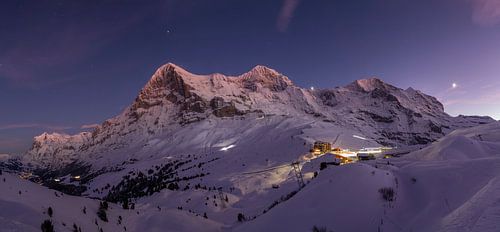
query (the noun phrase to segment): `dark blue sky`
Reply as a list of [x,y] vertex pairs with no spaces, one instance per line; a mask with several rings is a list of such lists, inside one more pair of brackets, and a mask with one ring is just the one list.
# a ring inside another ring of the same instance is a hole
[[[173,62],[195,73],[208,73],[217,72],[235,75],[245,72],[257,64],[269,66],[287,75],[299,86],[327,88],[346,84],[356,79],[377,76],[390,83],[403,88],[410,86],[440,98],[450,114],[476,114],[500,117],[500,1],[490,0],[269,0],[256,1],[233,0],[95,1],[36,0],[30,1],[7,0],[0,3],[0,129],[0,152],[18,152],[28,149],[33,136],[44,131],[77,132],[83,125],[99,123],[121,112],[134,98],[157,67],[167,62]],[[450,88],[456,82],[457,88]]]

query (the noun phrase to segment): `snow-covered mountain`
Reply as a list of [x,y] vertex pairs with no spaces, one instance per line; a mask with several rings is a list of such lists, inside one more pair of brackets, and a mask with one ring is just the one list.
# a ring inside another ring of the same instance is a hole
[[89,142],[90,137],[90,133],[84,132],[73,136],[64,134],[54,133],[44,133],[40,135],[35,137],[30,152],[35,150],[37,151],[36,160],[44,160],[45,164],[49,164],[64,163],[75,158],[74,156],[85,143]]
[[[252,120],[256,117],[292,118],[302,122],[329,122],[334,127],[348,128],[356,133],[384,145],[400,146],[429,143],[458,128],[468,127],[494,121],[486,117],[451,117],[444,112],[442,104],[434,98],[414,89],[403,90],[388,84],[376,78],[355,81],[347,86],[332,89],[308,90],[293,85],[289,78],[267,67],[257,66],[245,74],[235,77],[220,74],[196,75],[170,63],[159,68],[139,94],[135,101],[122,114],[105,122],[91,133],[84,133],[71,136],[56,134],[43,134],[36,137],[27,157],[35,163],[52,166],[61,166],[77,160],[92,159],[118,149],[125,149],[133,144],[145,146],[150,139],[166,134],[175,134],[175,130],[180,130],[205,120],[223,121],[227,119]],[[221,141],[206,141],[204,146],[213,146]],[[195,127],[192,134],[198,134]]]
[[[321,172],[315,162],[305,162],[312,144],[319,140],[332,142],[336,147],[355,149],[388,145],[403,148],[414,145],[425,145],[442,137],[454,130],[493,122],[492,118],[467,116],[451,117],[444,112],[442,104],[434,98],[411,88],[404,90],[388,84],[376,78],[358,80],[344,87],[312,90],[295,86],[288,77],[263,66],[258,66],[239,76],[226,76],[221,74],[195,75],[173,64],[166,64],[158,69],[130,106],[119,115],[104,122],[93,131],[75,135],[45,134],[36,137],[33,146],[21,160],[39,176],[43,185],[66,192],[121,204],[134,202],[147,217],[130,217],[131,221],[142,221],[135,226],[136,231],[162,231],[161,216],[149,211],[157,209],[168,210],[169,216],[197,226],[207,225],[210,231],[263,231],[267,221],[282,220],[281,213],[290,212],[289,208],[279,207],[305,208],[299,200],[319,198],[310,204],[325,206],[317,209],[327,214],[334,203],[322,204],[321,200],[331,194],[346,202],[353,201],[376,204],[369,213],[385,212],[384,203],[379,201],[377,192],[362,201],[358,200],[364,193],[398,185],[392,181],[400,174],[377,169],[378,164],[355,164]],[[350,228],[362,231],[365,227],[375,231],[378,222],[367,221],[354,228],[346,224],[339,227],[308,220],[313,224],[296,225],[299,232],[314,225],[336,228]],[[356,183],[345,188],[353,195],[337,193],[336,186]],[[332,213],[354,213],[364,206],[358,205],[351,211],[343,211],[347,206]],[[372,180],[364,179],[366,173],[377,176]],[[341,177],[332,183],[331,175]],[[302,178],[297,177],[298,169],[302,169]],[[301,178],[307,185],[302,189]],[[299,160],[299,166],[290,165]],[[20,166],[14,159],[14,166]]]

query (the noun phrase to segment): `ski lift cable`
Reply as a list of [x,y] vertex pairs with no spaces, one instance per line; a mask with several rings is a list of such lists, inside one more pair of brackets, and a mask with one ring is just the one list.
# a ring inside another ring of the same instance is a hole
[[302,164],[306,162],[304,161],[300,162],[294,162],[287,164],[285,164],[277,166],[271,167],[269,168],[256,171],[248,172],[241,173],[240,175],[250,175],[263,173],[286,167],[292,167],[294,163],[297,163]]

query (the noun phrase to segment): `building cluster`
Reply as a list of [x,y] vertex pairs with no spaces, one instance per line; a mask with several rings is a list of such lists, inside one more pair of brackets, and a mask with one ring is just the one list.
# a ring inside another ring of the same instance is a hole
[[[320,141],[315,141],[311,150],[310,151],[313,156],[320,156],[326,154],[330,154],[335,156],[335,159],[338,159],[341,164],[348,163],[357,160],[371,160],[376,159],[376,155],[377,156],[384,153],[393,148],[387,147],[364,148],[356,151],[347,149],[343,149],[339,147],[332,148],[332,144],[328,142]],[[388,158],[385,155],[384,158]]]

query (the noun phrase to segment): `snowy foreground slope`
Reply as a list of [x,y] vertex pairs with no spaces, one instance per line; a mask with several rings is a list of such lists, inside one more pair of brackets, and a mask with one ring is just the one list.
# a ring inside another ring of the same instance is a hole
[[[21,179],[16,175],[4,172],[0,177],[0,231],[21,231],[26,232],[39,231],[43,220],[51,220],[54,226],[55,231],[73,231],[74,225],[82,231],[122,231],[217,231],[220,225],[209,220],[195,220],[193,215],[176,210],[159,210],[154,206],[143,205],[133,210],[124,210],[118,205],[110,204],[107,213],[108,222],[102,221],[97,215],[100,201],[86,198],[71,196],[43,187],[31,182]],[[51,218],[47,212],[50,206],[54,212]]]
[[[500,231],[500,122],[492,124],[456,131],[425,148],[398,159],[389,159],[390,165],[385,162],[377,161],[366,164],[354,164],[326,169],[315,179],[293,198],[253,221],[237,227],[234,231],[308,231],[314,226],[334,231],[465,231],[489,232]],[[394,188],[395,196],[393,201],[384,201],[378,190],[383,187]]]
[[[394,228],[413,228],[417,231],[441,228],[437,221],[430,221],[428,215],[444,218],[450,213],[439,204],[441,192],[447,191],[438,178],[426,175],[435,171],[443,178],[461,177],[445,170],[457,167],[438,159],[441,150],[452,151],[458,142],[447,141],[447,137],[428,148],[399,159],[391,160],[395,165],[375,164],[381,160],[319,170],[319,160],[328,161],[328,156],[309,162],[305,158],[314,142],[319,140],[331,142],[336,147],[356,149],[386,145],[402,148],[421,147],[455,130],[494,122],[491,118],[466,116],[452,117],[445,113],[441,104],[434,98],[411,88],[403,90],[374,78],[356,81],[345,87],[312,91],[295,86],[287,77],[269,68],[259,66],[240,76],[231,77],[220,74],[202,75],[193,74],[173,64],[168,64],[159,68],[134,101],[123,113],[103,123],[93,131],[75,135],[45,134],[36,137],[32,148],[22,157],[21,161],[0,162],[0,168],[33,174],[30,178],[43,186],[22,181],[22,185],[30,184],[43,194],[54,195],[54,189],[82,197],[62,196],[98,206],[96,198],[110,202],[113,219],[103,225],[104,231],[120,231],[113,220],[119,215],[127,218],[127,231],[269,231],[273,228],[294,231],[309,231],[314,225],[340,231],[375,231],[380,227],[387,231],[400,231]],[[393,188],[397,193],[395,201],[385,202],[380,198],[379,188]],[[298,161],[307,186],[299,190],[295,169],[291,164]],[[37,224],[45,219],[41,207],[55,202],[39,199]],[[467,202],[471,195],[460,195],[460,199],[446,198],[449,205]],[[488,158],[491,152],[481,144],[470,148],[470,155],[480,148]],[[447,225],[467,215],[457,213]],[[482,182],[478,181],[475,187],[462,192],[473,193]],[[124,205],[135,204],[135,209],[119,209]],[[91,223],[85,228],[96,228],[93,219],[89,217]],[[69,213],[66,224],[75,219]],[[414,191],[420,192],[419,196],[413,196]],[[6,216],[6,221],[17,221]],[[497,144],[494,137],[490,143]],[[420,203],[428,205],[422,209]],[[484,134],[483,139],[492,137]],[[453,154],[448,157],[462,156]]]
[[[99,227],[106,231],[123,231],[123,225],[130,231],[311,231],[314,226],[332,231],[464,231],[492,232],[500,230],[500,151],[500,122],[456,131],[427,147],[409,154],[403,157],[337,166],[331,166],[323,170],[300,191],[286,201],[279,204],[267,212],[252,220],[241,222],[224,217],[224,211],[231,211],[238,207],[238,195],[229,195],[229,200],[225,208],[214,207],[214,213],[209,213],[209,220],[185,211],[168,209],[182,201],[196,201],[188,203],[195,208],[206,191],[202,190],[180,192],[167,190],[139,200],[134,210],[123,210],[119,205],[109,204],[108,217],[110,222],[106,223],[99,220],[96,215],[99,203],[95,200],[70,196],[60,193],[21,179],[14,175],[4,172],[0,179],[5,178],[0,184],[0,204],[4,210],[0,213],[1,231],[37,231],[41,222],[50,217],[45,213],[49,205],[54,209],[53,221],[57,230],[70,229],[74,223],[84,231],[97,231]],[[393,188],[395,197],[390,201],[384,200],[380,192],[381,188]],[[123,216],[122,224],[118,226],[118,216]],[[87,214],[82,213],[82,207],[87,207]],[[279,170],[269,177],[279,174]],[[289,186],[292,190],[297,187]]]

